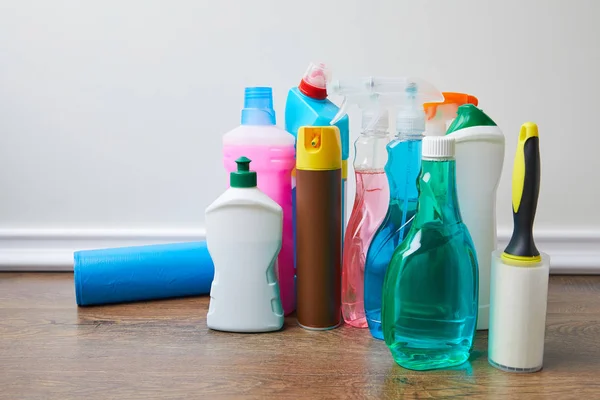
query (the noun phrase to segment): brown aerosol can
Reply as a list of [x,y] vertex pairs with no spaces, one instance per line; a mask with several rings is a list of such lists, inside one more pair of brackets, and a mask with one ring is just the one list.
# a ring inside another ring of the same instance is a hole
[[300,127],[297,138],[296,171],[296,251],[297,315],[298,323],[304,328],[314,330],[323,330],[335,328],[342,322],[341,307],[342,225],[341,218],[342,196],[342,168],[340,132],[336,126]]

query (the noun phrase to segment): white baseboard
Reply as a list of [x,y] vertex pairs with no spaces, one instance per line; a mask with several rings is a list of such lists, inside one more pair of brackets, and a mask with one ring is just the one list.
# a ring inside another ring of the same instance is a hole
[[[139,230],[65,229],[30,229],[22,230],[0,229],[0,271],[71,271],[73,267],[73,252],[80,250],[167,243],[188,242],[202,240],[205,236],[204,229],[143,229]],[[551,258],[551,273],[556,274],[600,274],[600,230],[566,230],[536,230],[535,235],[539,250],[549,254]],[[500,230],[498,236],[500,249],[507,245],[511,231]]]
[[198,241],[205,239],[205,229],[140,229],[136,230],[118,229],[22,229],[16,230],[0,229],[0,271],[73,271],[73,252],[81,250],[134,246]]

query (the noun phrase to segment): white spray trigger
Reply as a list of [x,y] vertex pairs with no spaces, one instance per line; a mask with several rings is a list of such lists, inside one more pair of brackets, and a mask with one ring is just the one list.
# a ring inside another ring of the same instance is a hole
[[337,113],[334,117],[330,122],[330,125],[333,125],[343,118],[346,114],[346,109],[348,104],[348,100],[345,96],[340,107]]

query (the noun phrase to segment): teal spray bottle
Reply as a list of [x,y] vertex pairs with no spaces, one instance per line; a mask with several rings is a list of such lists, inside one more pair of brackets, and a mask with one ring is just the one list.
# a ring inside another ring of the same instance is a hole
[[[311,63],[302,78],[298,86],[290,89],[287,97],[285,109],[285,129],[297,139],[299,129],[303,126],[329,126],[330,122],[339,112],[339,108],[328,99],[327,84],[330,72],[324,63]],[[348,170],[347,162],[349,155],[349,118],[345,116],[334,123],[339,128],[342,150],[342,205],[341,209],[342,235],[344,234],[346,222],[346,185]],[[292,203],[293,213],[294,243],[296,243],[296,173],[295,168],[292,173]],[[296,259],[296,246],[294,246],[294,259]]]
[[384,339],[396,362],[404,368],[415,370],[426,370],[453,367],[461,364],[469,358],[475,333],[478,308],[478,266],[475,248],[467,227],[462,221],[456,186],[455,138],[451,136],[431,136],[423,138],[422,151],[422,166],[418,181],[419,197],[415,218],[405,239],[395,251],[386,273],[383,291],[382,314]]
[[[403,77],[395,78],[387,78],[369,77],[348,85],[356,87],[358,92],[362,90],[370,91],[372,95],[378,95],[380,104],[386,104],[387,109],[396,111],[396,136],[386,145],[388,157],[385,167],[390,193],[386,215],[374,234],[367,251],[364,270],[364,306],[367,324],[373,337],[383,339],[381,327],[381,298],[385,273],[394,251],[405,237],[415,212],[418,195],[416,183],[420,167],[421,155],[421,142],[425,128],[425,115],[423,102],[440,102],[444,99],[442,93],[429,83],[420,79]],[[343,115],[348,104],[352,102],[354,96],[347,96],[341,106],[339,115]]]

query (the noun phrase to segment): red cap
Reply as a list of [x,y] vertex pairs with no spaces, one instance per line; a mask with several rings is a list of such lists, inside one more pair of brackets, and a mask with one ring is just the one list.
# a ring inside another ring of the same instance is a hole
[[327,98],[327,91],[326,86],[328,79],[328,72],[324,63],[317,64],[311,63],[303,77],[298,87],[301,92],[305,95],[312,98],[322,100]]

